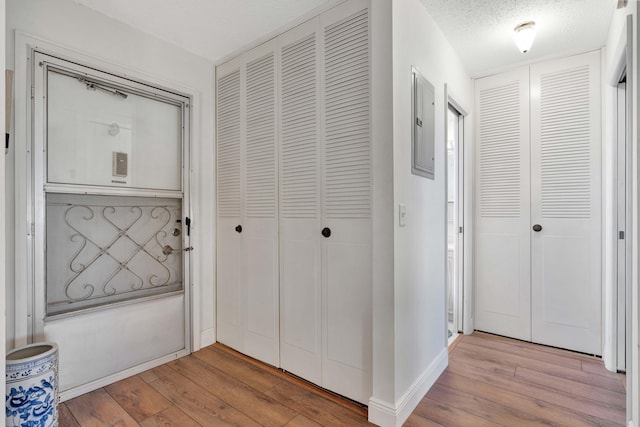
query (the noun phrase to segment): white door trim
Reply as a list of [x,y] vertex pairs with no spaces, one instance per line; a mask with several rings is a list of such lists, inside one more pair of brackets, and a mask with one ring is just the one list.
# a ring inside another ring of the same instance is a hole
[[[473,333],[472,308],[473,302],[471,269],[473,256],[471,239],[473,218],[473,204],[471,200],[473,189],[469,182],[473,174],[473,161],[468,159],[471,154],[469,133],[465,132],[465,128],[471,124],[467,118],[469,110],[459,102],[457,97],[451,91],[449,84],[445,83],[444,94],[445,106],[445,133],[444,142],[448,141],[448,112],[450,107],[454,108],[459,114],[457,157],[458,163],[458,197],[461,207],[458,211],[458,226],[462,227],[463,232],[458,234],[458,260],[456,267],[459,279],[458,283],[457,304],[457,328],[465,334]],[[448,188],[448,183],[447,162],[445,162],[445,188]],[[447,213],[447,196],[445,193],[445,217],[448,222]],[[446,244],[447,240],[445,235],[445,254],[448,250]],[[445,296],[445,308],[447,303],[448,296]]]

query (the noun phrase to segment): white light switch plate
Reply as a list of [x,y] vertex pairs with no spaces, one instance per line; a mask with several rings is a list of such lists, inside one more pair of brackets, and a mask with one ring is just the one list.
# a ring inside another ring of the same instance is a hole
[[406,226],[406,218],[407,214],[406,209],[406,205],[404,204],[399,204],[399,226],[403,227]]

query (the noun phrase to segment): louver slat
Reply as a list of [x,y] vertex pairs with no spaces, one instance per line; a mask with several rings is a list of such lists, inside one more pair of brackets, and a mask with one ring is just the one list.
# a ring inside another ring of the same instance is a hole
[[240,106],[240,69],[218,79],[218,93],[217,120],[218,160],[217,164],[218,174],[218,216],[223,217],[240,217],[240,211]]
[[246,112],[247,124],[246,147],[246,215],[250,218],[276,218],[276,149],[275,86],[275,61],[273,53],[246,64],[246,91],[247,103]]
[[286,218],[315,218],[318,212],[317,167],[317,136],[316,39],[314,33],[301,40],[283,47],[281,54],[282,115],[281,138],[281,217]]
[[515,81],[502,86],[480,91],[480,133],[480,204],[481,216],[487,218],[518,218],[520,214],[520,137],[519,83]]
[[563,218],[586,219],[590,218],[590,188],[591,174],[590,167],[591,159],[590,144],[590,84],[589,65],[542,75],[540,100],[541,106],[540,122],[541,130],[541,142],[542,218]]
[[325,47],[325,126],[326,130],[324,151],[325,159],[324,177],[325,197],[325,215],[329,218],[369,218],[371,209],[370,111],[369,54],[369,23],[368,10],[364,10],[326,28],[324,33]]

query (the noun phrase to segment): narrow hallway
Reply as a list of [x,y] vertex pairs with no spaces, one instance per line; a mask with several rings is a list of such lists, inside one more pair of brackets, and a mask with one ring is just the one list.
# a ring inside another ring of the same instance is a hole
[[599,358],[577,353],[482,333],[476,332],[462,338],[451,352],[448,368],[421,402],[408,420],[406,426],[420,426],[443,425],[447,426],[544,425],[587,426],[592,425],[623,426],[625,421],[625,390],[623,384],[624,376],[607,371]]

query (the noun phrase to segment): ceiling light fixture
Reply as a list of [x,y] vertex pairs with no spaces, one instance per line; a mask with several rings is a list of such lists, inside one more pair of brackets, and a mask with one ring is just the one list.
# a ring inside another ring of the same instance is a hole
[[532,44],[535,37],[535,21],[530,21],[517,25],[514,29],[514,40],[517,46],[522,53],[526,53],[530,48]]

